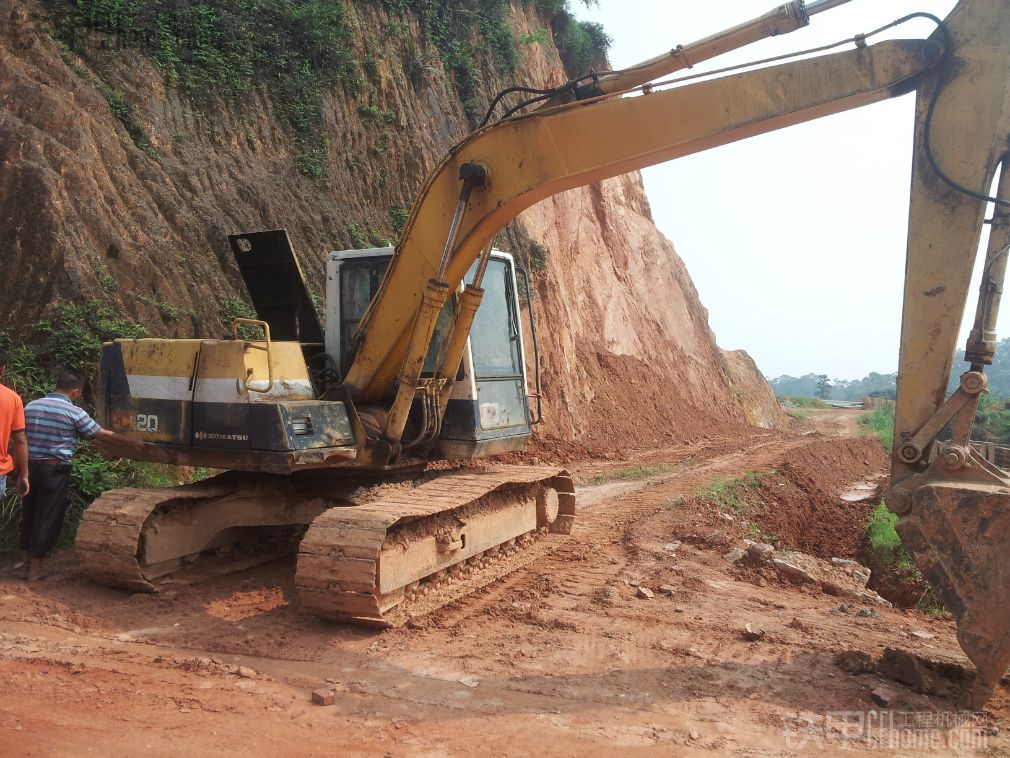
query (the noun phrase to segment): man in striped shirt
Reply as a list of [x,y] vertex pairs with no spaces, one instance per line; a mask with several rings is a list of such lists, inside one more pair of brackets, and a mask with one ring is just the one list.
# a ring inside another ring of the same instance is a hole
[[21,528],[21,547],[30,559],[28,579],[34,581],[42,577],[44,560],[52,551],[59,537],[69,502],[69,488],[73,458],[79,438],[100,440],[107,443],[143,450],[145,443],[101,428],[86,412],[74,403],[81,398],[82,386],[81,378],[72,373],[64,373],[57,382],[56,391],[29,403],[24,410],[28,447],[30,491],[24,501]]

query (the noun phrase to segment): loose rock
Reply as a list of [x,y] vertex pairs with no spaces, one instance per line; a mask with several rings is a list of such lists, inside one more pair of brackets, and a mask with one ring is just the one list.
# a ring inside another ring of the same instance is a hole
[[776,558],[772,560],[773,567],[785,578],[798,583],[814,583],[815,579],[807,571],[784,560]]
[[741,636],[744,640],[754,642],[765,638],[765,631],[755,624],[751,623],[745,624],[745,626]]
[[638,597],[645,599],[650,599],[654,597],[654,594],[652,590],[646,587],[639,586],[637,590]]
[[772,545],[761,542],[756,542],[749,545],[747,549],[747,554],[748,558],[757,563],[765,563],[771,559],[775,549]]
[[238,675],[244,678],[254,678],[258,675],[256,671],[248,667],[240,666],[237,671]]
[[680,547],[681,543],[679,542],[671,542],[664,545],[664,550],[668,552],[674,552]]
[[335,696],[333,691],[324,689],[317,689],[312,692],[311,698],[313,703],[318,705],[327,706],[334,704],[335,700]]
[[896,700],[897,696],[895,692],[887,688],[881,687],[872,691],[871,698],[873,702],[882,707],[890,707]]
[[731,564],[735,564],[742,560],[745,554],[743,550],[739,549],[734,549],[724,555],[724,559]]
[[676,588],[670,585],[665,584],[658,587],[659,592],[666,595],[672,595],[676,593]]
[[939,673],[931,669],[928,664],[917,656],[905,651],[892,648],[886,648],[877,668],[879,673],[889,678],[902,683],[923,694],[945,696],[950,694],[951,690],[949,682]]
[[871,656],[865,652],[860,650],[847,650],[837,654],[834,660],[835,664],[844,671],[850,674],[857,675],[865,673],[870,673],[876,670],[876,666]]

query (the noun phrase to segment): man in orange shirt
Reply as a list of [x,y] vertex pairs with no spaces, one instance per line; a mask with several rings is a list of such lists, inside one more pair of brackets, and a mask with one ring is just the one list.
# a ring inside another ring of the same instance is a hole
[[[9,477],[23,498],[29,491],[28,460],[28,446],[25,428],[25,418],[22,400],[18,394],[4,385],[0,385],[0,496],[6,491]],[[6,350],[0,349],[0,380],[4,376],[9,358]]]

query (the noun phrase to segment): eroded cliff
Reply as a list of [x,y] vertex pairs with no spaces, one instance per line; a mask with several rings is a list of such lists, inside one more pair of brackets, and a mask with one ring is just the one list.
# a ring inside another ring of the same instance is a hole
[[[349,54],[363,65],[365,87],[328,86],[320,93],[322,128],[327,137],[307,152],[305,135],[293,131],[269,90],[261,87],[240,99],[206,91],[198,103],[173,84],[153,57],[95,29],[76,29],[73,47],[60,40],[53,23],[55,3],[38,5],[18,0],[0,0],[0,240],[7,282],[0,317],[13,326],[33,324],[60,302],[103,302],[160,336],[218,336],[225,305],[246,297],[224,237],[238,230],[287,227],[315,293],[323,293],[323,261],[328,250],[362,246],[393,238],[412,196],[442,154],[471,128],[476,103],[484,106],[498,89],[518,81],[544,87],[565,82],[566,73],[551,35],[551,20],[535,2],[506,5],[511,32],[523,43],[513,72],[506,77],[490,53],[471,62],[476,78],[464,98],[452,59],[437,53],[418,16],[403,3],[357,2],[346,6]],[[527,211],[500,236],[497,244],[531,265],[534,303],[541,329],[546,418],[539,437],[601,450],[611,446],[649,446],[696,438],[724,424],[777,423],[774,409],[755,413],[751,407],[774,401],[752,363],[736,362],[728,372],[684,264],[654,225],[639,175],[631,174],[556,196]]]

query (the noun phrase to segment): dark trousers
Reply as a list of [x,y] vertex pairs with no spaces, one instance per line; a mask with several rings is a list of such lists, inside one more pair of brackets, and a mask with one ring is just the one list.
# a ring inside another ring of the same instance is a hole
[[24,500],[21,524],[20,547],[32,557],[44,557],[49,555],[57,543],[63,524],[69,500],[68,496],[72,464],[52,464],[36,462],[30,462],[29,467],[30,492]]

